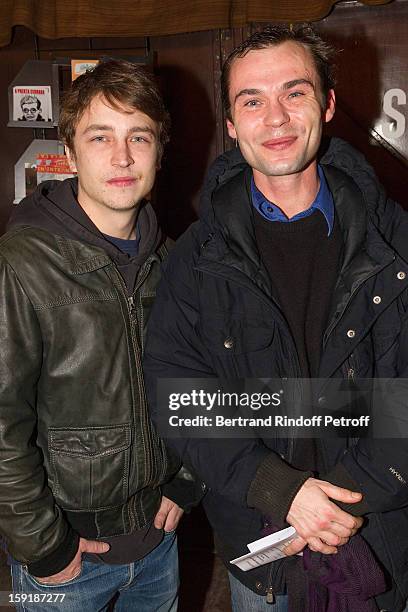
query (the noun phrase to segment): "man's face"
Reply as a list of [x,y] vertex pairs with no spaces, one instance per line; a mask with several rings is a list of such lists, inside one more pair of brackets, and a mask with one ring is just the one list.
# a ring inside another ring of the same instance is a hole
[[37,108],[37,103],[35,102],[31,102],[33,103],[26,103],[22,105],[22,109],[23,115],[27,121],[35,121],[37,118],[38,114],[40,114],[40,109]]
[[323,108],[319,78],[310,52],[299,43],[288,41],[278,45],[259,50],[250,51],[245,57],[235,59],[231,67],[229,89],[232,121],[227,120],[228,132],[231,138],[238,140],[243,155],[254,171],[254,176],[258,172],[268,176],[283,176],[301,172],[314,161],[321,140],[322,124],[330,120],[334,113],[335,103],[334,92],[331,90]]
[[78,201],[88,213],[100,213],[102,209],[122,211],[132,211],[151,190],[153,186],[158,165],[158,131],[156,122],[140,111],[125,107],[120,110],[110,107],[103,97],[99,96],[94,98],[77,125],[74,140],[74,150],[66,150],[72,169],[78,173]]

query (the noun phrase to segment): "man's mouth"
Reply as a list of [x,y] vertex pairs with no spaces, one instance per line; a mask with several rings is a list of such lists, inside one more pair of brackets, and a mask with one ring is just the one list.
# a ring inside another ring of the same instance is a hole
[[291,146],[296,140],[297,136],[289,136],[287,137],[273,138],[262,143],[262,146],[270,150],[277,151],[285,150]]
[[113,186],[120,187],[128,187],[132,186],[136,183],[136,179],[132,177],[115,177],[107,181],[108,184]]

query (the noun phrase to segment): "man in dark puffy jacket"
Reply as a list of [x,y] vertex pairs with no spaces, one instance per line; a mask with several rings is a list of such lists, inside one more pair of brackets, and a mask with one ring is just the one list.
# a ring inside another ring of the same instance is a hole
[[[328,379],[406,378],[408,371],[408,283],[407,214],[385,197],[372,172],[360,155],[340,141],[334,141],[318,164],[322,126],[332,118],[335,108],[330,48],[310,30],[275,27],[253,35],[232,53],[223,67],[222,90],[229,134],[240,147],[216,160],[203,191],[201,218],[179,241],[168,262],[150,321],[145,367],[155,420],[170,407],[155,401],[157,378],[319,378],[318,392],[310,396],[320,414],[324,414]],[[218,548],[229,569],[234,610],[267,610],[275,597],[275,612],[287,611],[288,597],[298,601],[303,588],[303,602],[295,610],[358,609],[402,611],[408,594],[408,543],[402,540],[408,530],[408,445],[405,439],[283,439],[260,435],[249,439],[230,438],[224,440],[169,437],[169,442],[206,482],[209,490],[203,502],[218,542]],[[284,550],[288,558],[243,573],[228,561],[245,553],[246,543],[259,538],[268,523],[276,528],[292,525],[299,536]],[[363,573],[357,583],[358,594],[340,584],[339,574],[354,564],[356,575],[369,556],[385,575],[375,583]],[[320,598],[321,606],[313,607],[310,594],[322,588],[323,578],[335,583],[337,607],[332,602],[333,590]],[[321,564],[311,577],[294,554],[301,551]]]
[[79,178],[42,183],[34,194],[19,204],[0,243],[0,530],[12,558],[13,601],[21,610],[105,610],[113,595],[118,594],[115,610],[169,611],[177,608],[178,571],[175,529],[182,512],[175,502],[161,495],[161,488],[179,466],[171,459],[148,418],[141,364],[145,327],[167,249],[148,199],[169,133],[169,119],[154,78],[138,66],[122,60],[108,60],[76,80],[62,103],[59,128],[71,166]]

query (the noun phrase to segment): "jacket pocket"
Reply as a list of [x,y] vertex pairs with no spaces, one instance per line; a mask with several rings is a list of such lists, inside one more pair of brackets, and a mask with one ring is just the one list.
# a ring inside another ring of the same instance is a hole
[[223,315],[210,314],[200,321],[200,331],[203,343],[211,351],[219,354],[236,355],[260,351],[271,345],[274,335],[274,325],[272,321],[268,327],[264,321],[249,320],[242,318],[234,320]]
[[50,456],[51,472],[50,486],[58,504],[65,509],[74,510],[92,511],[106,509],[123,504],[128,498],[130,452],[131,440],[131,432],[129,424],[102,427],[72,428],[50,428],[48,434],[48,443]]
[[264,377],[278,376],[280,371],[277,365],[277,359],[272,356],[280,353],[271,351],[279,340],[276,336],[274,321],[266,324],[264,320],[260,321],[253,319],[233,319],[212,313],[200,321],[200,334],[203,345],[210,355],[214,369],[220,377],[249,377],[253,376]]

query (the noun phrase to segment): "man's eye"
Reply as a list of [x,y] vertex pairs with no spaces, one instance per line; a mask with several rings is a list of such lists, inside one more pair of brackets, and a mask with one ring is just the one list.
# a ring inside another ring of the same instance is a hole
[[257,100],[248,100],[244,105],[248,107],[256,107],[259,103],[259,101]]
[[149,139],[145,137],[141,136],[134,136],[131,138],[131,142],[142,143],[148,143],[149,141]]
[[104,136],[96,136],[91,139],[93,141],[99,142],[103,142],[106,141],[106,137]]
[[288,96],[290,98],[295,98],[300,97],[304,95],[304,93],[300,91],[293,91],[295,92],[290,92]]

